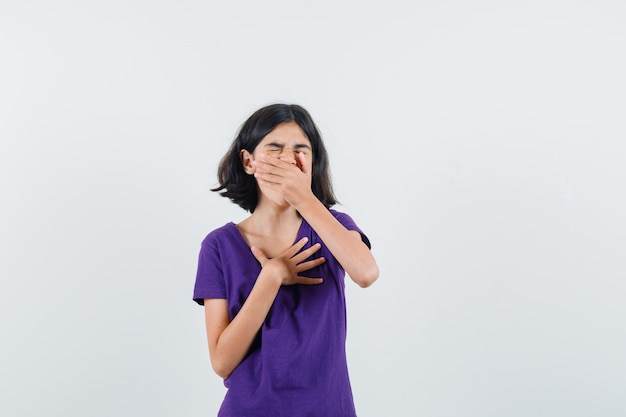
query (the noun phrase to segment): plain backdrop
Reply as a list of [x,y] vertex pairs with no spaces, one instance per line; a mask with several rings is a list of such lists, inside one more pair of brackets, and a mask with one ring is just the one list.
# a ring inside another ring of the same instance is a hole
[[398,416],[459,417],[626,416],[626,25],[626,3],[617,0],[531,1],[145,1],[1,1],[0,19],[0,416],[215,416],[226,389],[209,366],[202,309],[191,301],[199,244],[207,233],[229,221],[241,221],[247,213],[208,190],[216,184],[216,167],[242,122],[257,108],[273,102],[299,103],[311,112],[327,143],[340,210],[349,213],[369,236],[382,273],[378,282],[366,291],[348,282],[348,357],[357,409],[361,417]]

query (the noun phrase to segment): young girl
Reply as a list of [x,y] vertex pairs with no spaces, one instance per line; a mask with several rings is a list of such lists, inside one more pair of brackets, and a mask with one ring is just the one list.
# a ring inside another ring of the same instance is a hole
[[356,415],[350,385],[345,354],[346,316],[344,289],[344,272],[361,287],[367,287],[378,278],[378,269],[367,238],[348,215],[330,209],[336,202],[330,180],[327,153],[315,124],[306,110],[296,105],[275,104],[259,109],[244,123],[231,147],[220,163],[218,174],[220,186],[214,189],[252,214],[239,224],[229,223],[209,234],[202,243],[193,299],[204,307],[211,366],[222,377],[228,390],[219,412],[219,417],[309,417],[351,417]]

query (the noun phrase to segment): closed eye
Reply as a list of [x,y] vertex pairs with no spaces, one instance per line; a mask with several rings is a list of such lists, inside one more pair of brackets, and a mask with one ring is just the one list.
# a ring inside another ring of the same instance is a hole
[[283,145],[275,143],[272,143],[265,145],[264,150],[269,153],[273,155],[278,155],[285,150],[290,150],[295,153],[301,153],[306,156],[311,155],[311,149],[306,145],[297,145],[292,148],[287,148]]

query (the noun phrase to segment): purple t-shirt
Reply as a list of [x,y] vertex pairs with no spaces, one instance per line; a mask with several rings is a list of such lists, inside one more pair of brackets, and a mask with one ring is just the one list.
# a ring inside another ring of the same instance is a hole
[[[323,247],[311,258],[326,257],[326,263],[300,274],[304,276],[323,277],[324,283],[317,285],[302,285],[282,286],[262,326],[245,358],[224,382],[228,390],[219,412],[218,417],[356,417],[348,373],[345,350],[346,332],[346,311],[344,289],[344,270],[308,223],[303,219],[295,241],[305,236],[309,238],[305,248],[319,242]],[[227,300],[231,320],[236,316],[252,289],[261,268],[243,237],[234,223],[229,223],[210,233],[202,243],[193,299],[201,305],[205,298],[219,298]],[[369,241],[348,215],[330,209],[336,219],[349,230],[358,230],[369,247]]]

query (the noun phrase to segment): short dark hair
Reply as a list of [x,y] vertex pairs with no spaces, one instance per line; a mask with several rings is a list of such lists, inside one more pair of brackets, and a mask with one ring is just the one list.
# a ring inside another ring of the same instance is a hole
[[313,160],[311,189],[316,197],[328,208],[337,203],[332,187],[328,155],[319,132],[309,113],[300,105],[272,104],[258,110],[249,117],[240,128],[231,146],[220,162],[218,170],[219,186],[211,189],[230,200],[249,212],[254,212],[258,201],[258,190],[255,178],[245,172],[240,156],[242,149],[252,153],[264,137],[280,124],[288,122],[295,122],[300,127],[311,143]]

